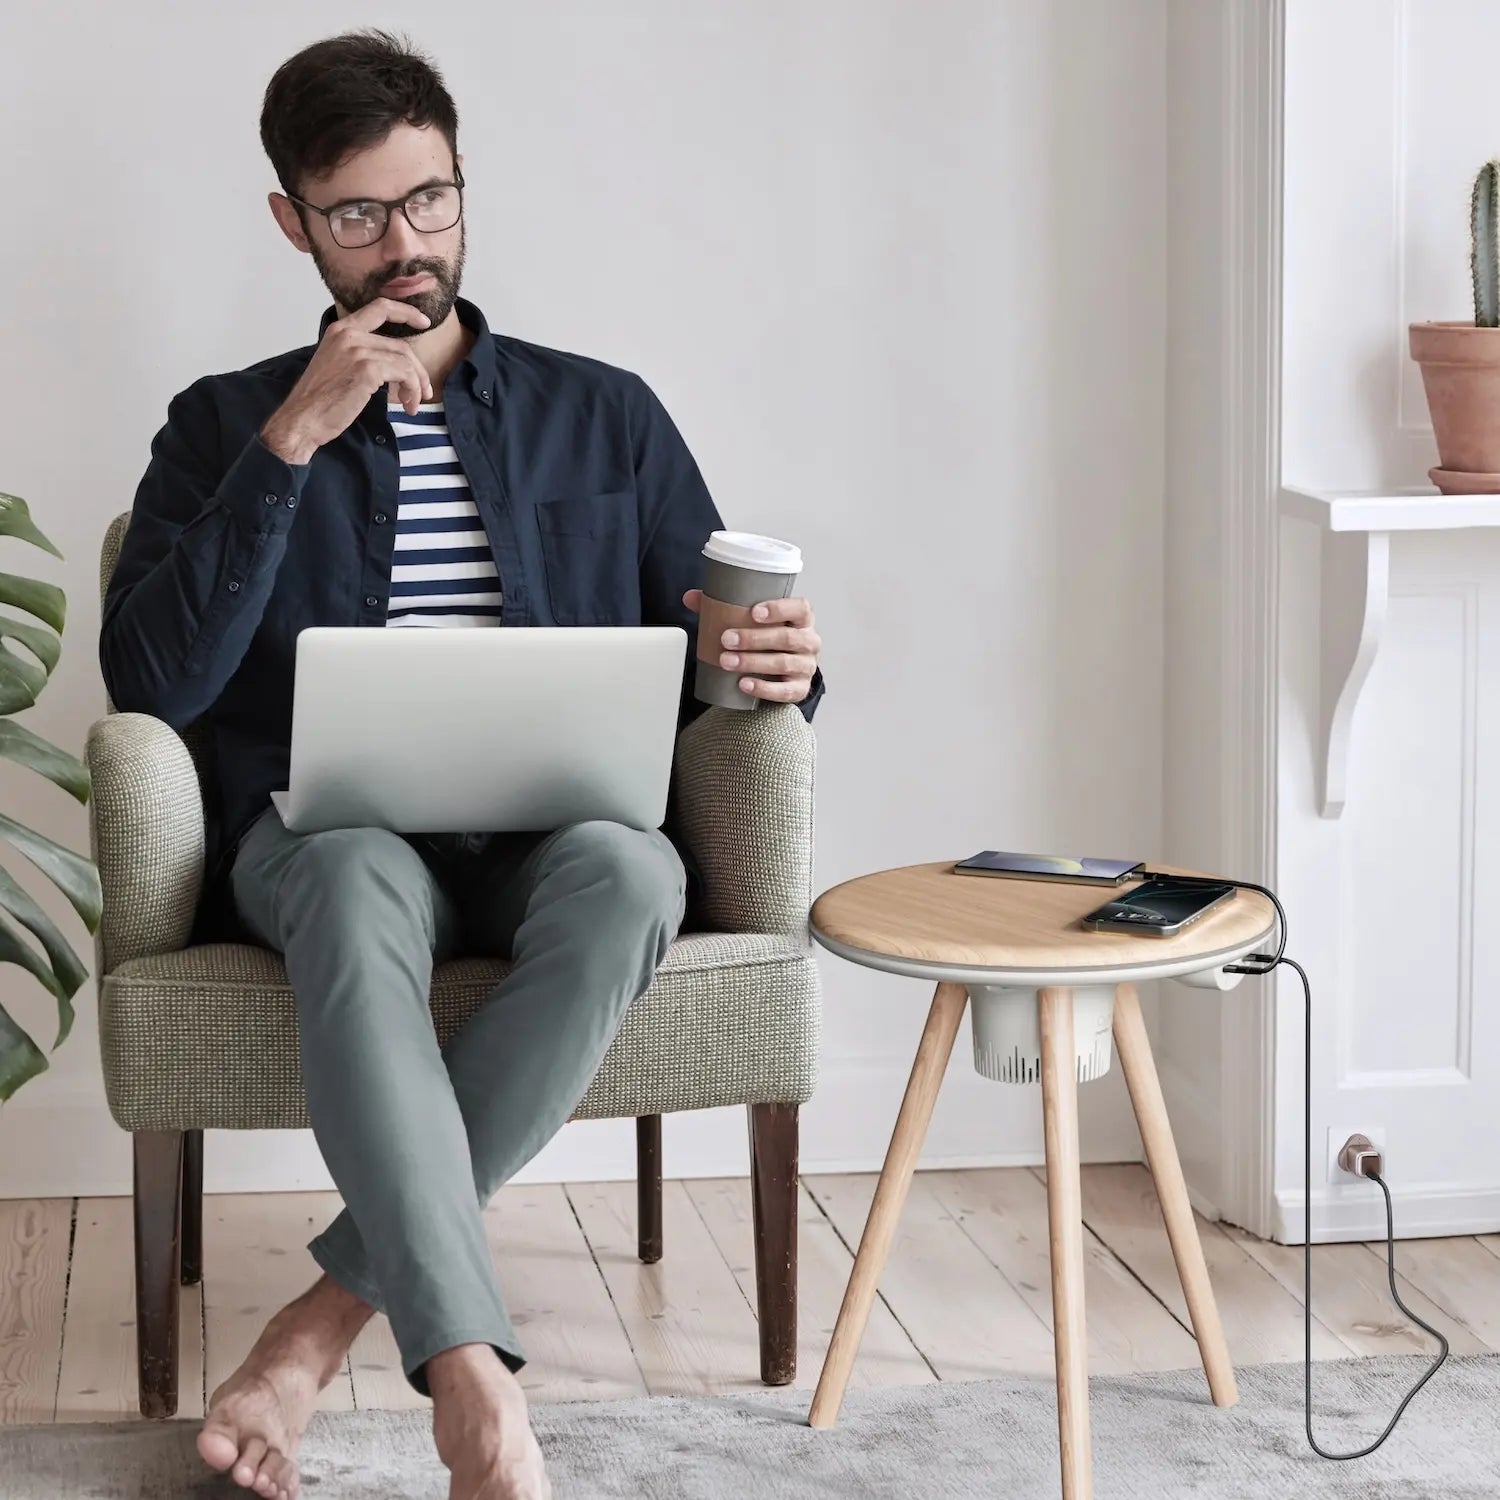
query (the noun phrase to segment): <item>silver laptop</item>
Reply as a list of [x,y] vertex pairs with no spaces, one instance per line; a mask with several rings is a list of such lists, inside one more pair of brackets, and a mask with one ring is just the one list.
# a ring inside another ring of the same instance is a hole
[[311,627],[300,632],[297,645],[289,787],[271,796],[287,827],[296,833],[369,825],[403,833],[548,831],[579,821],[606,819],[642,829],[657,829],[664,821],[686,654],[686,632],[676,626],[381,629],[366,627]]

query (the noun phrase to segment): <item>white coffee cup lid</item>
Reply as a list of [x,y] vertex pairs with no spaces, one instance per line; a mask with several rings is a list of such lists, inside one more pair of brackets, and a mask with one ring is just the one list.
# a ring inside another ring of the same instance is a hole
[[704,556],[723,563],[776,573],[797,574],[802,570],[802,553],[796,545],[767,536],[735,531],[715,530],[702,550]]

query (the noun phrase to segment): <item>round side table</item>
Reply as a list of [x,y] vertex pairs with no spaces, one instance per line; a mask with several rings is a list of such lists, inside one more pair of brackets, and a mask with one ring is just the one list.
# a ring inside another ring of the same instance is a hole
[[1089,1428],[1077,1084],[1108,1071],[1112,1039],[1126,1078],[1213,1400],[1224,1407],[1237,1401],[1235,1380],[1135,988],[1137,981],[1171,977],[1214,990],[1230,989],[1240,978],[1223,971],[1270,939],[1276,918],[1266,898],[1244,891],[1172,939],[1085,930],[1080,917],[1132,886],[1116,888],[956,874],[951,861],[892,869],[848,881],[824,893],[812,907],[812,935],[823,947],[859,965],[936,982],[935,993],[808,1419],[814,1428],[835,1422],[965,1008],[972,999],[975,1067],[998,1082],[1042,1084],[1063,1500],[1092,1500],[1092,1467]]

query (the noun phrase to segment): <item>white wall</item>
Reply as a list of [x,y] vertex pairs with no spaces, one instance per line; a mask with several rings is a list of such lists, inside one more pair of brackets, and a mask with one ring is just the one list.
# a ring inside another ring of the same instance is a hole
[[[1500,1131],[1500,1023],[1490,999],[1500,978],[1500,954],[1485,916],[1500,895],[1495,804],[1500,702],[1500,537],[1472,532],[1393,537],[1389,627],[1354,723],[1348,806],[1339,822],[1317,816],[1315,745],[1319,554],[1312,526],[1287,521],[1282,530],[1279,883],[1292,920],[1293,945],[1315,982],[1314,1225],[1326,1237],[1366,1236],[1384,1229],[1378,1193],[1329,1181],[1323,1160],[1328,1136],[1374,1127],[1388,1132],[1388,1175],[1396,1195],[1398,1232],[1436,1233],[1500,1228],[1500,1163],[1483,1147]],[[1500,141],[1500,110],[1488,61],[1500,44],[1500,10],[1482,0],[1290,0],[1287,37],[1284,467],[1288,481],[1346,490],[1422,483],[1436,456],[1418,371],[1406,352],[1409,320],[1469,318],[1467,208],[1472,175]],[[1282,984],[1278,1031],[1275,1189],[1282,1235],[1301,1233],[1302,1004],[1299,986]]]
[[[143,0],[124,8],[63,1],[9,9],[0,78],[8,215],[0,246],[1,484],[30,498],[69,562],[7,562],[63,581],[72,598],[68,653],[33,725],[76,748],[100,708],[93,570],[104,524],[128,504],[170,395],[202,373],[241,365],[312,338],[325,301],[311,267],[282,242],[263,203],[273,179],[255,135],[259,96],[273,68],[300,45],[353,23],[411,24],[442,66],[459,103],[471,212],[468,292],[500,329],[640,369],[678,418],[730,523],[798,539],[827,647],[829,698],[820,715],[818,883],[994,844],[1161,855],[1165,40],[1163,0],[949,0],[938,6],[856,0],[448,5],[427,13],[336,3],[195,7]],[[929,997],[918,985],[825,960],[828,1018],[824,1088],[805,1112],[805,1167],[878,1164]],[[0,1194],[124,1190],[127,1143],[106,1120],[88,998],[73,1041],[0,1118]],[[1038,1098],[978,1081],[964,1035],[928,1144],[931,1163],[1040,1159]],[[209,1186],[289,1186],[322,1181],[309,1137],[212,1138]],[[678,1174],[744,1170],[744,1121],[731,1111],[667,1122],[667,1169]],[[530,1169],[535,1176],[602,1177],[634,1170],[629,1124],[570,1126]],[[1134,1158],[1138,1148],[1117,1076],[1084,1091],[1085,1149],[1099,1159]],[[83,815],[10,776],[0,790],[46,829],[84,847]],[[46,1009],[9,968],[0,996],[38,1025]],[[1129,641],[1131,670],[1103,663],[1101,646]]]

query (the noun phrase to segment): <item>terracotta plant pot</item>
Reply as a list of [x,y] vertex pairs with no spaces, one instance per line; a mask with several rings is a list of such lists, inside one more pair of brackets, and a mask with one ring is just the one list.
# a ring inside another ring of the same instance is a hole
[[[1500,328],[1476,327],[1473,323],[1429,322],[1409,325],[1410,352],[1421,368],[1440,458],[1440,470],[1472,477],[1500,475]],[[1460,491],[1468,493],[1492,492],[1487,488]],[[1434,478],[1443,489],[1444,480]]]
[[1443,495],[1467,495],[1500,494],[1500,472],[1471,472],[1447,470],[1440,467],[1435,467],[1428,470],[1429,478]]

